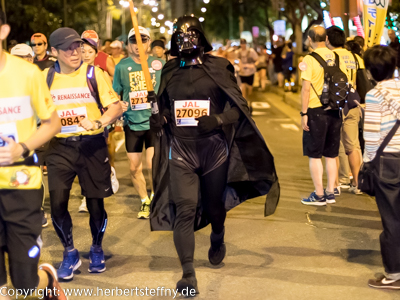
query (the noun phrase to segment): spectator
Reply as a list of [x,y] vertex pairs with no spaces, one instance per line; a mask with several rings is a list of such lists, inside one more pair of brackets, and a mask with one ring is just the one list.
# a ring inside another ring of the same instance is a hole
[[23,44],[18,44],[11,49],[11,55],[17,56],[31,63],[33,63],[33,59],[34,55],[33,51],[31,47],[27,45],[22,43]]
[[241,61],[238,59],[236,51],[233,46],[227,49],[227,60],[234,66],[235,74],[235,78],[236,76],[238,86],[242,85],[241,84],[239,73],[240,70],[242,66]]
[[396,35],[395,31],[393,29],[389,29],[388,32],[389,40],[390,38],[389,47],[390,47],[397,52],[399,47],[399,40],[397,36]]
[[[362,194],[358,187],[357,179],[361,164],[361,153],[360,144],[358,136],[359,132],[360,109],[356,104],[348,102],[349,110],[347,114],[343,113],[342,116],[341,141],[343,144],[353,176],[350,186],[349,191],[355,194]],[[326,43],[328,48],[332,50],[339,55],[340,65],[341,70],[347,75],[348,81],[351,86],[356,89],[356,79],[357,67],[364,70],[364,63],[361,57],[348,51],[344,47],[346,41],[346,37],[343,30],[336,26],[332,26],[327,29],[327,38]]]
[[353,40],[352,40],[345,42],[345,48],[349,51],[355,54],[356,54],[361,57],[363,56],[363,52],[361,47],[360,44],[359,44]]
[[[400,203],[399,199],[400,193],[400,133],[398,129],[394,136],[384,150],[379,161],[379,171],[375,177],[374,186],[377,205],[382,219],[383,231],[380,236],[381,254],[386,275],[382,278],[369,280],[369,286],[382,289],[398,289],[400,284]],[[365,51],[365,65],[374,79],[378,82],[377,86],[366,95],[366,103],[364,133],[365,145],[364,162],[368,162],[375,158],[378,148],[400,117],[400,84],[392,78],[396,65],[396,57],[393,50],[389,47],[383,46],[375,46]]]
[[35,54],[34,63],[35,64],[43,71],[44,69],[49,68],[53,66],[56,60],[56,58],[52,56],[47,54],[47,50],[48,46],[47,39],[45,35],[41,33],[36,33],[32,35],[31,40],[31,45],[33,50]]
[[[301,78],[303,79],[301,97],[302,105],[301,118],[301,122],[303,130],[303,151],[304,155],[309,157],[309,164],[311,176],[315,187],[315,191],[311,193],[309,197],[302,200],[302,204],[311,205],[323,206],[327,203],[335,203],[334,190],[335,182],[337,175],[337,169],[336,160],[339,150],[341,121],[338,110],[325,110],[319,98],[322,93],[324,84],[324,70],[318,61],[308,54],[299,66],[301,72]],[[325,46],[326,36],[326,30],[321,26],[314,26],[309,30],[308,37],[315,54],[316,53],[329,64],[334,63],[335,54]],[[325,156],[327,176],[327,187],[325,192],[323,186],[323,173],[322,156]]]
[[223,46],[219,47],[215,54],[215,56],[220,57],[226,58],[226,52],[225,52],[223,47],[221,47]]
[[285,91],[292,91],[292,90],[294,86],[294,81],[293,77],[294,73],[293,63],[293,59],[292,42],[287,42],[281,56],[282,58],[282,68],[284,76],[285,84]]
[[154,40],[151,44],[151,46],[152,56],[163,60],[166,61],[167,61],[167,57],[165,54],[165,45],[164,41],[159,39],[160,40]]
[[256,61],[258,60],[258,56],[255,50],[247,47],[247,41],[244,39],[240,39],[240,49],[237,50],[237,55],[240,60],[242,64],[239,74],[242,83],[241,88],[243,96],[247,100],[249,105],[250,111],[252,110],[250,101],[248,97],[252,94],[254,79],[254,74],[256,73],[257,69],[255,65]]
[[274,67],[274,71],[277,77],[279,87],[283,87],[284,81],[283,69],[282,64],[282,55],[285,43],[285,39],[283,37],[279,37],[277,42],[272,50],[272,55]]
[[267,49],[265,45],[262,45],[259,54],[257,64],[258,77],[260,81],[259,85],[261,90],[264,91],[266,86],[267,80],[267,72],[269,56],[267,53]]
[[355,41],[353,42],[355,42],[361,46],[362,52],[365,46],[365,39],[361,36],[355,36],[353,40]]
[[124,57],[124,56],[122,53],[122,44],[120,41],[116,40],[110,44],[112,56],[113,61],[116,66]]

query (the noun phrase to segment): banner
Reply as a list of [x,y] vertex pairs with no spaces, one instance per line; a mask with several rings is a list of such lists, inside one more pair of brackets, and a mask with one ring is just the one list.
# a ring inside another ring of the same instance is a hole
[[390,0],[364,0],[363,11],[363,16],[366,44],[367,47],[371,47],[375,45],[380,44],[380,42],[383,32],[386,19],[387,11]]

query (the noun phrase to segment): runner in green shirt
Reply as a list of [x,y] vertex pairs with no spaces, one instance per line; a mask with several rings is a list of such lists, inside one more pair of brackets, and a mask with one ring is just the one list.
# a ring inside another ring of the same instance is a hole
[[[140,196],[142,203],[138,218],[148,219],[150,212],[150,203],[153,196],[153,190],[149,198],[146,188],[146,182],[142,170],[142,157],[143,145],[145,145],[146,153],[146,160],[148,169],[152,170],[152,160],[154,153],[154,144],[156,136],[150,129],[149,119],[151,115],[150,103],[147,102],[147,89],[144,76],[140,62],[139,52],[134,29],[129,32],[128,39],[128,48],[130,55],[129,57],[120,61],[115,70],[113,85],[114,90],[120,95],[123,101],[124,118],[125,124],[124,128],[125,136],[125,142],[127,153],[130,163],[130,171],[133,184]],[[147,56],[148,65],[156,94],[159,87],[162,67],[166,63],[162,60],[157,58]],[[147,53],[150,45],[150,34],[144,27],[138,26],[142,40],[145,53]],[[152,177],[150,174],[150,182],[152,187]]]

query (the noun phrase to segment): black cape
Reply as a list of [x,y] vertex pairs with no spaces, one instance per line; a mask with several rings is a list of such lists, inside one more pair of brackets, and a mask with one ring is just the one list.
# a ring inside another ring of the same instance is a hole
[[[268,216],[275,212],[280,196],[280,188],[278,179],[275,169],[274,160],[262,136],[251,117],[248,106],[236,82],[233,67],[227,59],[206,55],[203,65],[204,70],[215,82],[233,101],[242,112],[242,116],[238,122],[223,127],[229,146],[229,162],[227,186],[224,196],[225,207],[227,211],[249,199],[269,194],[266,198],[264,215]],[[176,214],[176,208],[170,196],[169,190],[175,184],[169,180],[169,168],[168,157],[171,134],[167,127],[165,133],[156,141],[153,162],[154,197],[151,204],[150,222],[152,231],[164,231],[173,230]],[[158,93],[159,112],[163,112],[167,100],[163,95],[170,79],[179,68],[180,59],[172,59],[163,68],[160,86]],[[198,230],[206,226],[210,223],[201,205],[201,200],[199,198],[194,229]],[[226,109],[230,109],[228,103]]]

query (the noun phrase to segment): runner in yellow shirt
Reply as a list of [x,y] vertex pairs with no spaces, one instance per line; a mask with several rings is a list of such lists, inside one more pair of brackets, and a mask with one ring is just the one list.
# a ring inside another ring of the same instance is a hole
[[[5,15],[0,11],[0,154],[0,292],[0,300],[11,299],[8,295],[15,292],[9,293],[6,287],[7,281],[5,251],[8,251],[8,262],[11,280],[15,288],[23,290],[34,296],[41,295],[38,290],[48,289],[53,291],[52,299],[64,300],[66,298],[58,283],[56,271],[51,265],[47,264],[38,265],[42,243],[40,238],[41,232],[41,215],[42,193],[40,189],[42,181],[42,174],[37,162],[37,157],[32,150],[38,148],[49,140],[61,130],[60,122],[51,99],[49,91],[38,67],[3,51],[2,42],[7,38],[10,28],[5,22]],[[37,116],[41,121],[42,125],[38,130],[36,120]],[[50,294],[46,293],[45,299],[49,299]]]
[[[93,240],[89,256],[89,272],[97,273],[106,271],[105,260],[101,244],[107,224],[107,215],[104,209],[104,198],[113,195],[110,176],[111,172],[104,128],[122,115],[122,108],[110,85],[105,79],[100,69],[82,62],[82,40],[75,30],[68,28],[59,28],[50,35],[50,43],[53,55],[57,57],[57,61],[53,67],[43,71],[47,82],[62,125],[61,133],[51,140],[46,158],[48,168],[49,186],[52,218],[54,227],[65,249],[63,260],[57,272],[59,277],[65,279],[72,279],[75,271],[81,264],[78,250],[74,246],[72,235],[72,221],[68,209],[68,204],[70,192],[74,178],[78,176],[83,196],[87,198],[87,205],[90,215],[90,224]],[[101,113],[106,108],[105,114]]]

